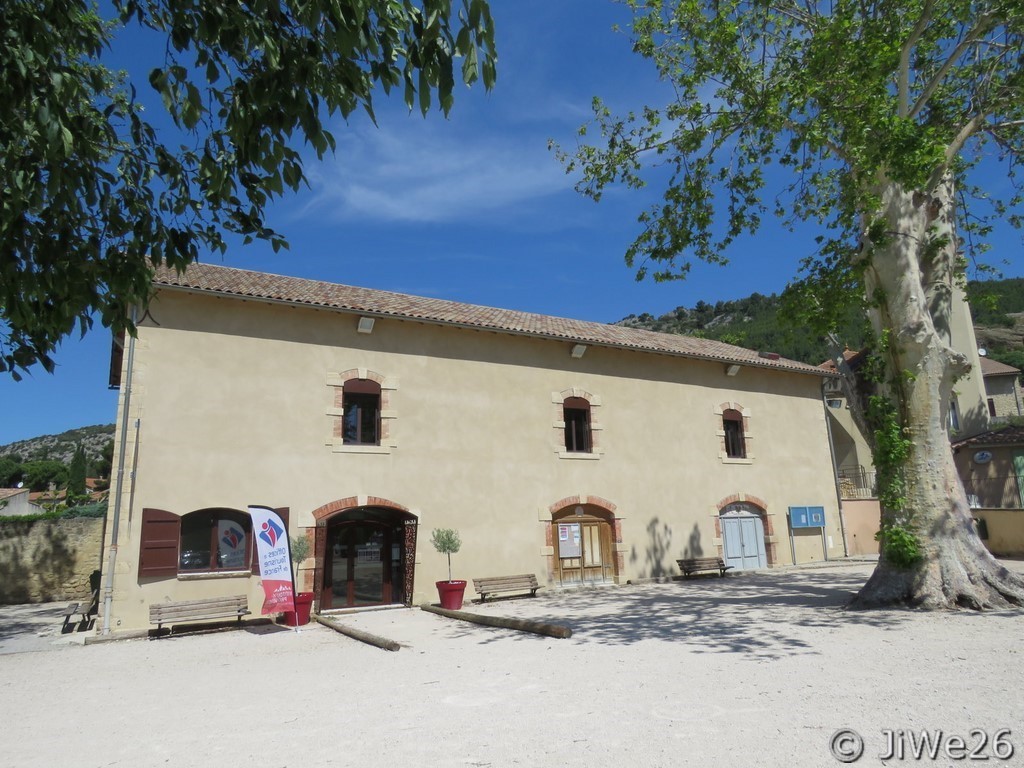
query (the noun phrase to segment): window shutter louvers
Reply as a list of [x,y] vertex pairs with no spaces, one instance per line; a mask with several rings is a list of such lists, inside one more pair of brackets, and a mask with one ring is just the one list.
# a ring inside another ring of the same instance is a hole
[[141,544],[140,548],[139,578],[164,578],[177,576],[178,567],[178,552],[180,536],[180,517],[170,512],[158,509],[144,508],[142,512]]

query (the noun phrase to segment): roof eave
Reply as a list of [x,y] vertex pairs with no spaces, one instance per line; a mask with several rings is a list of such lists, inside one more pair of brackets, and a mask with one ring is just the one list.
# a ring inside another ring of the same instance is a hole
[[838,378],[838,374],[811,367],[807,370],[763,363],[740,358],[718,357],[670,350],[652,349],[646,347],[592,339],[585,336],[562,336],[540,332],[520,330],[388,312],[333,306],[319,303],[245,294],[224,290],[154,281],[159,290],[170,290],[188,293],[204,294],[233,299],[256,301],[283,306],[312,308],[326,311],[384,319],[393,319],[482,332],[489,332],[568,343],[581,343],[596,347],[625,350],[724,364],[735,364],[748,367],[800,375],[808,375],[820,378]]

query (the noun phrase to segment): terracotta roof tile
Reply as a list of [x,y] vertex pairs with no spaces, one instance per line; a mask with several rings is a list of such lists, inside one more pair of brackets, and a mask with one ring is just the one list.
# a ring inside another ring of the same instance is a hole
[[967,446],[1024,445],[1024,426],[1018,426],[1008,425],[995,430],[988,431],[963,440],[951,443],[954,450]]
[[984,357],[980,357],[980,366],[983,377],[989,376],[1008,375],[1014,374],[1018,375],[1022,372],[1015,367]]
[[408,295],[206,264],[191,264],[183,275],[161,266],[154,275],[154,283],[158,286],[318,307],[368,315],[461,326],[604,346],[616,347],[823,376],[831,375],[826,370],[785,358],[769,359],[754,351],[713,340],[651,331]]

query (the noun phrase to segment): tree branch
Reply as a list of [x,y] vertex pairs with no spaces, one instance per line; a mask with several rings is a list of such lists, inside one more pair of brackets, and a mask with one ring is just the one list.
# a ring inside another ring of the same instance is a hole
[[966,123],[962,127],[956,136],[946,148],[943,163],[933,171],[927,185],[928,190],[935,189],[945,174],[949,166],[959,153],[968,140],[985,126],[986,116],[979,114],[973,117]]
[[912,51],[931,20],[934,0],[928,0],[917,23],[904,43],[901,51],[898,87],[898,113],[900,117],[908,116],[909,102],[910,59]]
[[996,21],[992,14],[986,13],[979,18],[977,23],[965,36],[926,85],[907,116],[913,118],[924,108],[934,92],[951,69],[967,49],[979,41],[980,37],[989,31]]

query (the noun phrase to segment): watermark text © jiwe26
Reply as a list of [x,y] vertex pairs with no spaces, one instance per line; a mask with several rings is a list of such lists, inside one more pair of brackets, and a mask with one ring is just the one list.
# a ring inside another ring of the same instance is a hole
[[[887,761],[935,761],[940,760],[969,761],[1010,760],[1015,754],[1012,732],[1008,727],[996,730],[973,729],[964,734],[945,731],[940,729],[883,729],[880,733],[878,758]],[[829,741],[829,750],[835,759],[844,763],[853,763],[862,757],[866,747],[864,739],[855,730],[844,728],[833,733]]]

